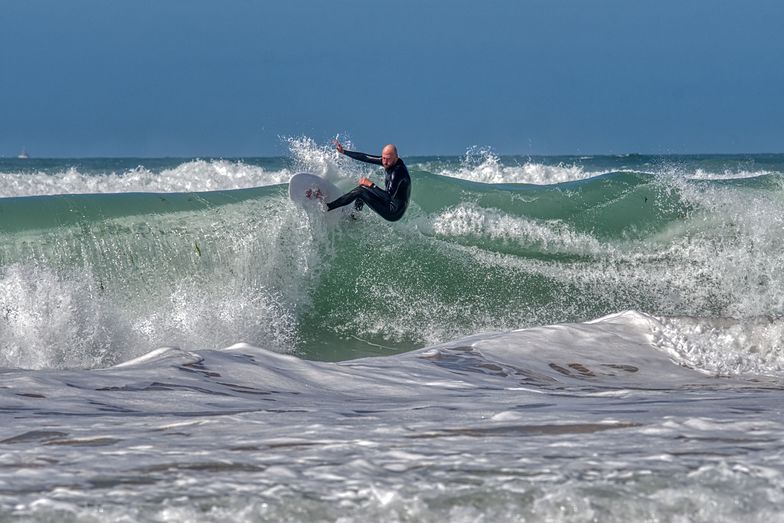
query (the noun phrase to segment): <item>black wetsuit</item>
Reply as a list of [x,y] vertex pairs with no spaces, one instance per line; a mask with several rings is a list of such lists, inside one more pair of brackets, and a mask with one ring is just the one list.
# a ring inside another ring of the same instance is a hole
[[[327,204],[329,210],[344,206],[354,202],[357,208],[361,208],[364,202],[387,221],[397,221],[404,215],[409,202],[411,187],[411,180],[407,169],[402,159],[398,158],[397,162],[390,168],[385,170],[385,191],[375,185],[368,187],[360,185],[346,194]],[[368,163],[382,165],[381,157],[368,155],[364,153],[344,150],[344,154],[354,159]]]

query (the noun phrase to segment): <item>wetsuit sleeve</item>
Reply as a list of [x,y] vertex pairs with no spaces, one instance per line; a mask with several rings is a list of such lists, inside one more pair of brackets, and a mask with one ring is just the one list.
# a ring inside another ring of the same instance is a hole
[[364,153],[352,151],[344,150],[344,154],[350,158],[364,162],[378,165],[382,165],[381,156],[372,156]]

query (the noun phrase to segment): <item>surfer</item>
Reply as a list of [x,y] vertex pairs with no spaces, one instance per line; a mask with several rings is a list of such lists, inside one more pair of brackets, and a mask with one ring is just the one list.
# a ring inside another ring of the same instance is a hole
[[339,141],[335,140],[336,150],[340,153],[360,161],[383,166],[385,171],[385,189],[381,189],[365,176],[361,177],[356,188],[331,202],[327,203],[328,211],[353,203],[358,211],[366,204],[387,221],[397,221],[404,215],[409,202],[411,187],[411,180],[406,166],[399,156],[395,145],[389,144],[383,148],[381,156],[373,156],[358,152],[345,150],[343,146]]

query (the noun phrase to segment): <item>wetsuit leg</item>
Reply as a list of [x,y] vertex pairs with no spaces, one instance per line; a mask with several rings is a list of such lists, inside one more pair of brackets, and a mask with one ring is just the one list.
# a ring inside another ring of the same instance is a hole
[[361,195],[362,186],[355,187],[356,188],[333,201],[327,203],[328,210],[332,210],[336,208],[342,207],[356,201]]
[[332,202],[327,203],[327,208],[330,210],[347,205],[358,200],[365,203],[381,216],[387,220],[392,221],[399,219],[399,217],[390,204],[391,200],[386,192],[376,187],[371,187],[359,186],[342,196]]

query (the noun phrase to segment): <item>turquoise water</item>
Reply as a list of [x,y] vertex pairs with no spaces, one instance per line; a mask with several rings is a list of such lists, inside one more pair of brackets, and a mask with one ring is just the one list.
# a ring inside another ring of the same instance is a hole
[[[657,315],[744,319],[781,315],[780,216],[783,156],[497,158],[486,154],[477,158],[415,158],[408,160],[416,183],[410,212],[401,224],[390,224],[367,212],[357,223],[328,226],[289,203],[283,179],[308,167],[295,159],[199,160],[116,159],[4,161],[6,191],[13,192],[23,179],[29,188],[53,186],[52,195],[10,195],[0,201],[1,261],[5,285],[30,285],[40,277],[57,286],[58,298],[86,302],[62,318],[37,315],[34,336],[59,337],[49,326],[66,324],[79,331],[74,342],[87,358],[76,366],[109,366],[163,345],[212,349],[241,341],[316,359],[336,359],[412,349],[470,334],[590,319],[626,309]],[[6,297],[5,360],[25,366],[6,355],[24,353],[30,321],[16,329],[14,317],[28,317],[27,296]],[[325,152],[311,170],[323,169],[344,188],[351,187],[362,165],[326,165],[332,156]],[[226,307],[241,309],[242,319],[216,316],[214,310]],[[174,306],[182,318],[176,323],[161,319]],[[225,190],[199,191],[212,188],[223,175]],[[90,186],[91,194],[72,193]]]
[[520,520],[609,521],[689,518],[696,521],[777,520],[784,475],[781,414],[784,322],[784,155],[505,157],[475,149],[460,157],[405,157],[413,179],[412,203],[404,220],[389,224],[366,210],[355,220],[334,220],[291,204],[286,183],[295,172],[314,172],[349,190],[364,173],[380,181],[380,173],[306,140],[291,142],[291,158],[229,159],[0,159],[0,360],[4,383],[0,403],[8,422],[0,435],[0,511],[4,519],[37,520],[279,520],[516,521]]

